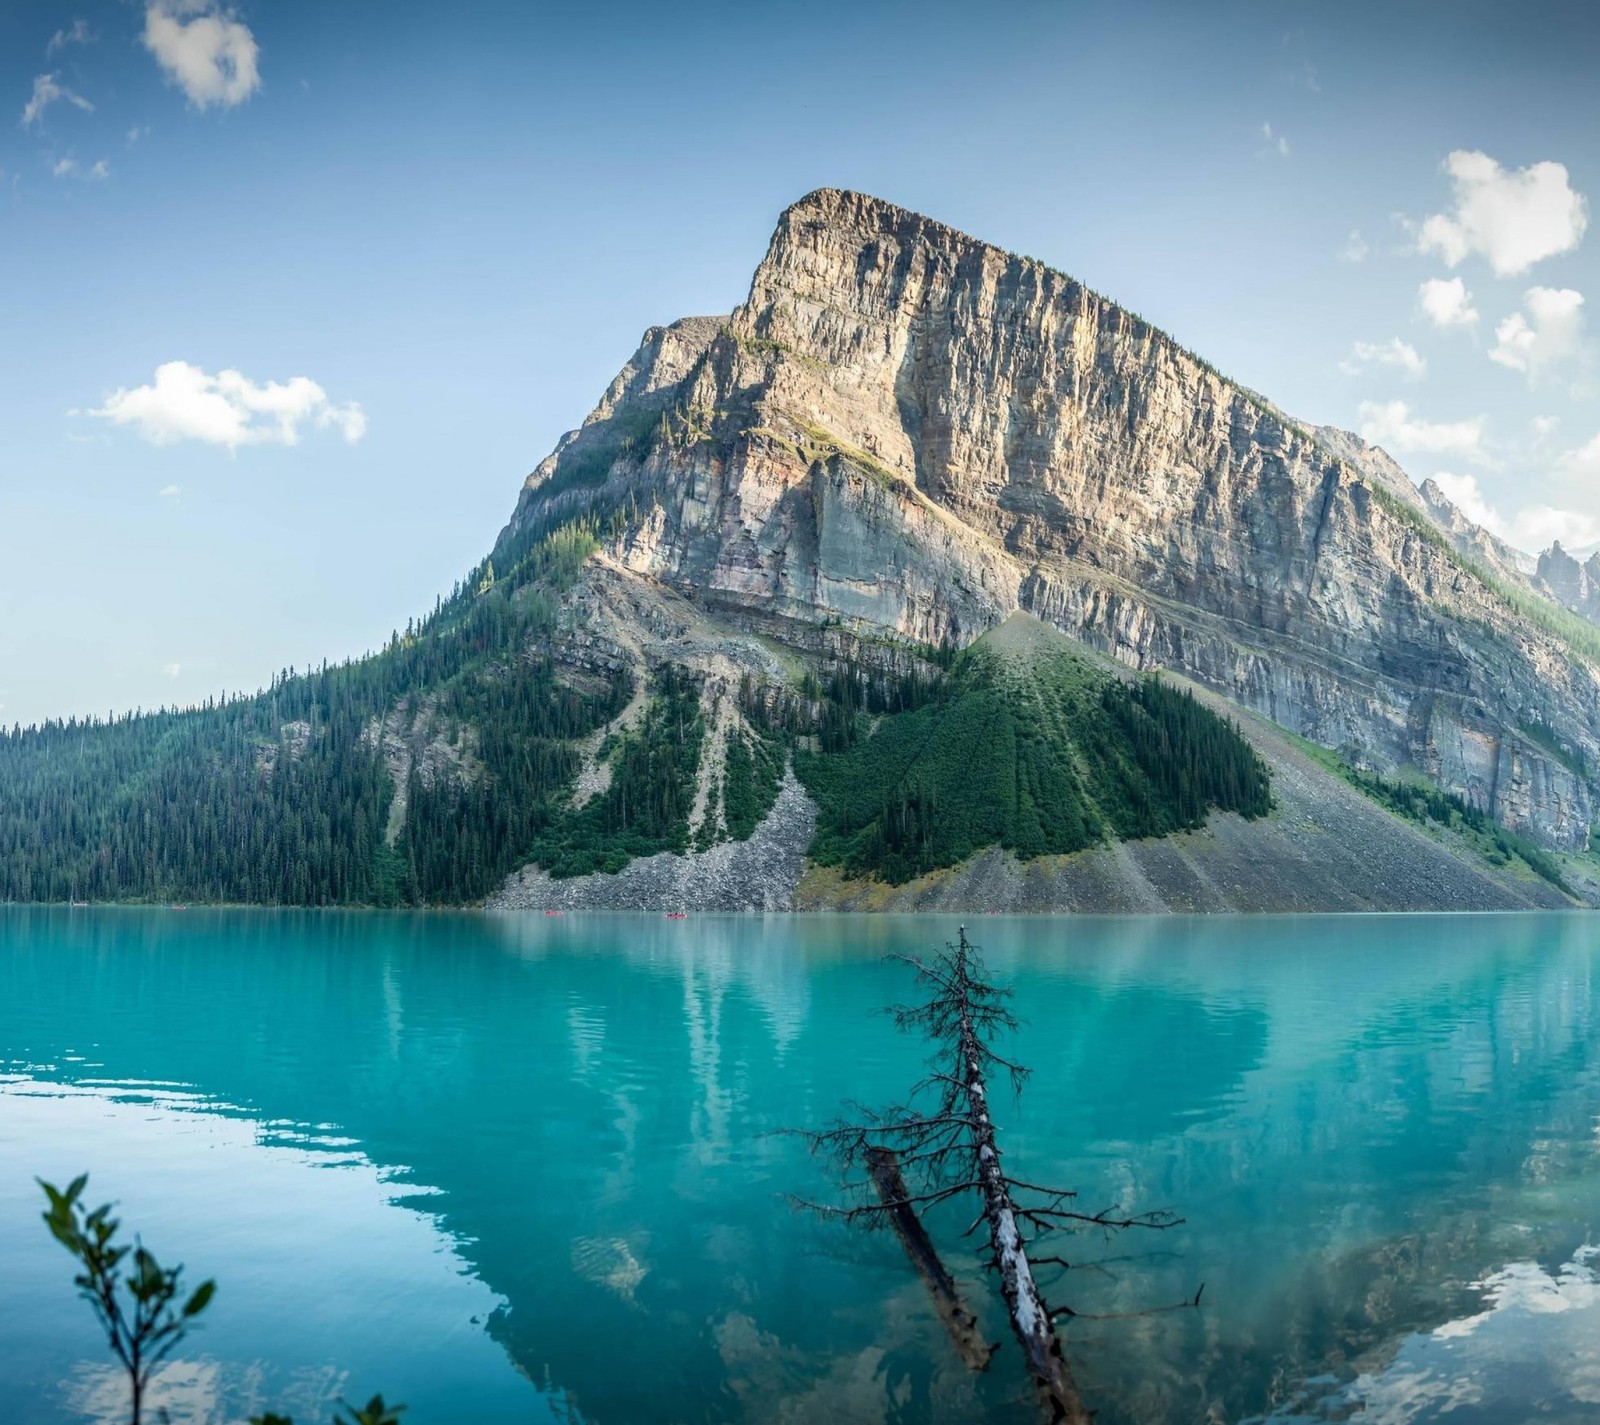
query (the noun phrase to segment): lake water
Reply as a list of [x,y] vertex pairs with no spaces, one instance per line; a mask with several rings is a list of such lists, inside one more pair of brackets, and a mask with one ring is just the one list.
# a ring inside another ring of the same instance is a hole
[[[0,909],[0,1395],[8,1425],[123,1420],[118,1389],[62,1251],[43,1232],[34,1180],[91,1172],[90,1199],[114,1198],[158,1255],[220,1281],[215,1305],[160,1387],[175,1425],[219,1425],[271,1406],[321,1423],[339,1397],[405,1399],[410,1422],[997,1421],[1028,1418],[1015,1352],[953,1218],[938,1225],[1002,1352],[984,1377],[960,1368],[896,1243],[796,1215],[784,1195],[827,1196],[828,1173],[780,1128],[825,1124],[847,1099],[892,1102],[914,1078],[925,1052],[875,1011],[911,992],[906,972],[882,957],[937,945],[956,930],[943,918],[511,916]],[[1176,1209],[1187,1222],[1167,1234],[1074,1242],[1084,1263],[1052,1296],[1083,1311],[1117,1311],[1205,1292],[1200,1310],[1073,1325],[1067,1340],[1100,1423],[1335,1419],[1475,1425],[1600,1419],[1600,1107],[1600,918],[1550,916],[982,919],[973,931],[1027,1023],[1014,1046],[1035,1077],[999,1114],[1010,1163],[1020,1175],[1075,1185],[1084,1204]]]

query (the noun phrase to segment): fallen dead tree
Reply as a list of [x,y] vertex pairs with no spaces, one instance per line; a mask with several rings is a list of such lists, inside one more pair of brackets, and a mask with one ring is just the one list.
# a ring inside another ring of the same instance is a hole
[[927,1002],[894,1010],[898,1028],[922,1033],[937,1045],[927,1077],[914,1088],[906,1106],[803,1135],[814,1150],[837,1160],[849,1199],[845,1206],[802,1203],[822,1215],[870,1227],[892,1226],[924,1280],[963,1360],[981,1370],[993,1348],[985,1348],[923,1222],[931,1208],[966,1197],[976,1198],[980,1208],[966,1235],[987,1227],[986,1266],[995,1273],[1005,1308],[1047,1421],[1080,1425],[1091,1422],[1055,1322],[1079,1313],[1046,1304],[1035,1274],[1041,1268],[1068,1270],[1072,1264],[1056,1245],[1062,1233],[1086,1230],[1167,1229],[1181,1221],[1170,1212],[1081,1211],[1071,1190],[1030,1183],[1006,1171],[990,1106],[991,1079],[1001,1074],[1019,1091],[1028,1070],[996,1053],[992,1042],[1017,1026],[1007,1006],[1010,990],[987,981],[980,956],[961,927],[957,944],[928,960],[900,955],[930,992]]

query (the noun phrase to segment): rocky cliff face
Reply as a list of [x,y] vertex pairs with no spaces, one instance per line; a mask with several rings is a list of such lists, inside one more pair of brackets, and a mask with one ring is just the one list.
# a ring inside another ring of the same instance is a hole
[[1419,491],[1426,512],[1459,552],[1512,582],[1537,589],[1533,576],[1535,561],[1531,556],[1505,542],[1468,518],[1447,496],[1435,480],[1430,478],[1423,481]]
[[503,543],[578,508],[613,513],[612,564],[687,595],[716,616],[787,638],[835,625],[862,638],[964,643],[1021,607],[1137,667],[1172,667],[1299,733],[1386,769],[1409,764],[1548,845],[1582,847],[1594,811],[1584,766],[1600,766],[1600,673],[1583,655],[1515,612],[1394,482],[1238,387],[1154,328],[1068,277],[873,198],[824,189],[785,211],[745,303],[727,319],[693,319],[652,331],[586,423],[531,475]]
[[1312,428],[1312,434],[1330,453],[1356,470],[1371,482],[1424,515],[1429,513],[1427,503],[1405,470],[1381,447],[1373,445],[1351,432],[1332,426],[1321,425]]
[[1331,453],[1358,472],[1363,478],[1411,507],[1432,522],[1458,552],[1518,586],[1533,588],[1534,559],[1469,519],[1461,509],[1450,500],[1435,480],[1427,478],[1419,488],[1405,471],[1385,450],[1352,433],[1328,426],[1318,426],[1312,432]]
[[1600,624],[1600,551],[1592,555],[1583,563],[1565,551],[1558,541],[1538,558],[1536,578],[1554,600],[1592,623]]

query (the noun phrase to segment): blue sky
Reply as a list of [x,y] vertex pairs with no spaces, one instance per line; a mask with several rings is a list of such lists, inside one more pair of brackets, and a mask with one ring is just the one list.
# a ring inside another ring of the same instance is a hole
[[147,707],[261,685],[275,668],[364,651],[432,602],[491,545],[524,475],[586,412],[649,325],[737,304],[783,205],[818,185],[859,187],[1052,263],[1132,308],[1302,418],[1363,430],[1524,544],[1600,541],[1600,234],[1589,232],[1600,176],[1600,6],[1434,3],[602,5],[164,0],[12,1],[0,15],[0,721]]

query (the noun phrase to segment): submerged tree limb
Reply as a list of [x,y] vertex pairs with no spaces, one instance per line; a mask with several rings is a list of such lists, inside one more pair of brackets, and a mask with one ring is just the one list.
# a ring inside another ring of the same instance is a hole
[[957,1285],[941,1259],[910,1198],[896,1152],[880,1146],[866,1149],[866,1165],[871,1179],[906,1254],[926,1284],[935,1307],[956,1350],[971,1371],[985,1371],[999,1345],[985,1341],[976,1316],[962,1301]]

